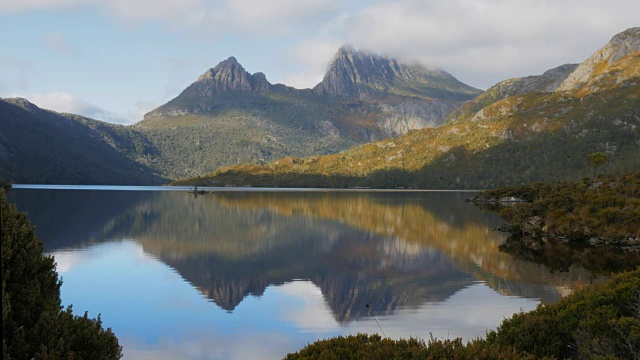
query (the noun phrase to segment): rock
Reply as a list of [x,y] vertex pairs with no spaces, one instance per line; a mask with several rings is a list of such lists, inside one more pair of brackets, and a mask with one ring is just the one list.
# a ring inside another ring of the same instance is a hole
[[409,65],[392,58],[356,49],[349,45],[344,45],[339,49],[321,83],[314,87],[313,91],[319,95],[350,98],[369,99],[382,94],[402,94],[419,93],[436,98],[460,101],[469,100],[481,93],[481,91],[460,82],[447,72],[440,70],[428,69],[420,65]]
[[510,197],[504,197],[499,199],[498,202],[503,203],[514,203],[527,202],[526,200],[518,198],[513,196],[508,196]]
[[543,223],[543,219],[539,216],[534,216],[529,218],[522,224],[521,228],[524,235],[527,235],[533,238],[537,238],[542,232]]
[[529,93],[550,93],[555,91],[569,75],[575,71],[579,64],[565,64],[549,70],[540,75],[529,76],[525,77],[506,80],[499,83],[490,88],[487,92],[493,92],[497,93],[499,98],[502,98]]
[[[640,51],[640,27],[635,27],[626,30],[616,35],[602,48],[597,51],[570,74],[562,84],[558,87],[557,91],[568,91],[577,90],[589,85],[597,83],[600,79],[610,75],[606,69],[626,56],[631,55]],[[619,72],[616,76],[615,82],[619,83],[627,79],[639,75],[637,71],[633,72]]]

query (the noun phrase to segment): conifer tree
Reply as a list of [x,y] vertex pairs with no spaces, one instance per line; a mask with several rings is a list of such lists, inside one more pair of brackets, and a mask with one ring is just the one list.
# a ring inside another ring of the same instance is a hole
[[107,359],[119,359],[122,355],[118,340],[110,329],[103,330],[100,317],[91,320],[86,313],[82,316],[73,315],[71,307],[63,310],[60,297],[61,282],[56,271],[54,259],[43,254],[43,245],[37,237],[25,214],[17,211],[15,207],[7,202],[5,191],[0,188],[0,206],[2,241],[1,265],[2,277],[3,359]]

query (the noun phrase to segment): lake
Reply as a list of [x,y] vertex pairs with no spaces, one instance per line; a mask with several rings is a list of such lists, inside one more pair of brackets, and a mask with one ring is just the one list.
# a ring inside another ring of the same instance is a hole
[[111,327],[123,347],[124,359],[277,359],[318,339],[361,332],[385,334],[391,338],[427,337],[471,339],[482,336],[514,312],[531,310],[541,302],[550,303],[601,278],[575,265],[564,272],[552,272],[541,265],[517,259],[497,249],[507,236],[491,229],[502,222],[495,214],[465,202],[469,192],[387,191],[290,191],[275,189],[217,189],[212,193],[196,195],[181,188],[55,187],[17,188],[8,193],[8,200],[27,213],[48,253],[54,256],[63,282],[61,292],[63,304],[72,304],[76,314],[101,315],[105,327]]

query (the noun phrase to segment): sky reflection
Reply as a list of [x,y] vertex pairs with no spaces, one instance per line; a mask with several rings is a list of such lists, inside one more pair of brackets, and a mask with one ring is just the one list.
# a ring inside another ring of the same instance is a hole
[[[77,312],[88,310],[91,317],[101,313],[105,326],[112,328],[124,347],[125,359],[214,359],[279,358],[317,339],[360,332],[380,332],[373,318],[366,318],[342,324],[336,320],[320,289],[309,280],[296,280],[276,286],[270,285],[262,296],[248,296],[232,312],[222,309],[198,291],[173,269],[159,260],[143,252],[142,246],[130,239],[93,246],[80,250],[69,250],[54,252],[60,274],[63,278],[62,296],[64,304],[73,304]],[[395,338],[418,337],[427,338],[431,332],[435,337],[461,337],[468,339],[484,335],[485,331],[498,325],[503,315],[534,308],[538,300],[502,296],[482,282],[476,282],[441,302],[428,302],[418,307],[397,309],[393,315],[377,317],[386,335]]]

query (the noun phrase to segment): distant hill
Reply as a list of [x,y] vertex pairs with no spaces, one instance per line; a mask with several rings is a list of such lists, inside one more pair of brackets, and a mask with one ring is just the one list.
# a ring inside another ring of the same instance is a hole
[[453,188],[488,188],[509,184],[520,184],[534,181],[576,179],[590,174],[586,157],[593,152],[602,151],[610,155],[604,171],[622,172],[640,169],[640,57],[640,28],[631,28],[613,37],[611,41],[580,65],[565,65],[537,76],[501,82],[450,115],[444,126],[411,131],[406,135],[365,145],[337,154],[303,159],[285,158],[262,166],[248,165],[223,168],[205,177],[177,182],[181,184],[279,186],[338,186]]
[[[159,178],[174,179],[203,175],[221,166],[247,163],[262,164],[287,156],[301,157],[335,153],[353,146],[405,133],[411,129],[440,125],[449,113],[465,101],[474,98],[480,91],[461,83],[444,71],[427,69],[421,66],[404,64],[394,59],[345,46],[340,49],[331,63],[325,79],[313,89],[296,89],[280,84],[270,84],[263,73],[249,74],[233,56],[209,69],[175,98],[145,115],[144,120],[132,126],[117,126],[71,114],[58,114],[41,110],[33,113],[24,109],[37,107],[31,103],[20,111],[6,106],[0,108],[4,129],[0,135],[6,137],[2,175],[15,182],[80,183],[157,183]],[[75,162],[38,146],[32,147],[19,143],[21,133],[30,134],[23,138],[40,145],[47,141],[66,145],[59,155],[78,153],[88,159],[95,157],[102,159],[107,150],[115,156],[127,158],[107,162],[91,169],[92,174],[76,174]],[[70,124],[68,134],[59,126],[53,131],[42,131],[40,123],[50,124],[49,117],[61,124]],[[56,163],[59,170],[39,174],[39,169],[47,169],[50,163]],[[51,137],[42,141],[30,138],[36,134]],[[84,147],[85,143],[94,147],[94,154]],[[25,117],[33,121],[17,122]]]
[[[127,152],[129,148],[145,144],[142,136],[136,138],[135,133],[124,130],[123,126],[114,125],[78,116],[68,116],[41,109],[24,99],[18,98],[0,99],[0,179],[25,183],[99,184],[160,184],[167,181],[151,169],[129,158]],[[105,138],[106,132],[112,135]],[[105,129],[102,133],[97,128]],[[121,129],[123,136],[119,135]]]

